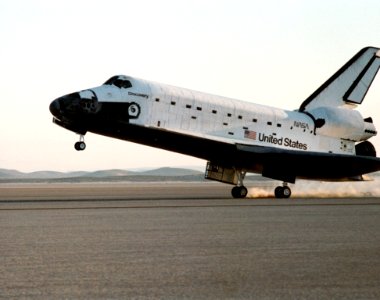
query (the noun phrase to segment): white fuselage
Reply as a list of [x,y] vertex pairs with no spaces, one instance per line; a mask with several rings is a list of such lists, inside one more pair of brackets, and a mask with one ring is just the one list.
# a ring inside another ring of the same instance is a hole
[[[310,115],[296,111],[290,111],[213,95],[129,77],[125,77],[133,83],[131,88],[121,89],[105,85],[92,89],[96,94],[100,102],[122,102],[137,103],[141,108],[141,113],[138,118],[129,120],[130,124],[171,131],[217,140],[233,144],[243,144],[274,147],[295,150],[309,151],[355,155],[355,142],[366,139],[372,135],[366,136],[364,126],[372,126],[375,131],[373,124],[353,124],[353,128],[344,127],[348,134],[355,132],[355,136],[338,137],[337,133],[342,134],[339,130],[339,124],[330,124],[325,112],[316,111],[316,119],[321,114],[325,117],[326,125],[321,128],[315,128],[315,123]],[[342,108],[343,113],[353,113],[358,120],[363,120],[358,112]],[[87,90],[81,92],[82,97],[86,96]]]

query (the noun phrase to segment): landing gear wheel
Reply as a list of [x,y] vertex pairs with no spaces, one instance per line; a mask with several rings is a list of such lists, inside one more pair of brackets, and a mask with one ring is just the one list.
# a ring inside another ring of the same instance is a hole
[[247,196],[248,192],[247,188],[243,186],[236,186],[232,188],[231,193],[234,198],[245,198]]
[[85,150],[86,146],[87,145],[83,142],[76,142],[74,146],[74,147],[77,151],[81,151]]
[[283,191],[283,187],[281,186],[277,186],[274,191],[275,197],[278,198],[282,198]]
[[288,186],[284,186],[283,189],[283,193],[282,191],[283,197],[284,198],[289,198],[291,195],[291,190]]
[[289,198],[291,195],[291,189],[287,186],[277,186],[275,189],[274,193],[276,198]]

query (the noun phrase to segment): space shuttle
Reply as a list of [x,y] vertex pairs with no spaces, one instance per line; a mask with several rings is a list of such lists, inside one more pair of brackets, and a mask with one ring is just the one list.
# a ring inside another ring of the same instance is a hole
[[362,175],[380,170],[380,158],[376,157],[376,150],[368,140],[377,134],[373,119],[369,117],[364,118],[356,108],[361,105],[380,67],[380,49],[373,47],[366,47],[361,50],[305,100],[301,104],[297,110],[286,110],[214,95],[122,75],[113,76],[100,86],[65,95],[53,101],[49,106],[55,124],[79,134],[79,140],[75,144],[75,149],[79,151],[85,150],[84,135],[89,132],[193,156],[207,161],[205,173],[205,178],[233,185],[231,193],[234,198],[245,198],[248,192],[244,184],[245,173],[256,173],[283,183],[274,189],[274,196],[278,198],[287,198],[291,196],[291,190],[288,184],[300,179],[327,181],[360,181],[365,179]]

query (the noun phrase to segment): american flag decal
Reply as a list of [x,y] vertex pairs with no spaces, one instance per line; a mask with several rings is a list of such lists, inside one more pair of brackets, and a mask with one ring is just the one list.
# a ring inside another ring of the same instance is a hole
[[251,139],[256,140],[256,139],[257,134],[256,131],[245,130],[244,135],[245,138],[247,138]]

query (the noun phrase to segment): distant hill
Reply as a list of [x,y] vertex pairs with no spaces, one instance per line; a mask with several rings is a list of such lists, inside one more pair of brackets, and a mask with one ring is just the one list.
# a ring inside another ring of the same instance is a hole
[[24,175],[24,173],[22,173],[16,170],[0,169],[0,179],[5,178],[22,178]]
[[16,170],[0,169],[0,182],[69,182],[118,181],[166,181],[171,180],[176,181],[203,180],[204,173],[196,170],[181,168],[170,168],[166,167],[157,169],[141,171],[132,171],[120,169],[102,170],[91,172],[80,171],[72,172],[40,171],[28,173],[24,173]]
[[24,173],[16,170],[0,169],[0,179],[49,179],[54,178],[75,177],[82,176],[86,174],[88,172],[73,172],[67,173],[51,171],[39,171],[28,173]]
[[127,176],[135,175],[139,174],[138,172],[128,171],[129,170],[116,169],[113,169],[109,170],[102,170],[91,172],[86,172],[83,174],[75,177],[90,177],[101,178],[108,177]]
[[164,168],[159,168],[138,173],[142,175],[157,176],[180,176],[199,175],[203,175],[203,172],[198,171],[196,170],[181,168],[176,168],[162,167]]

